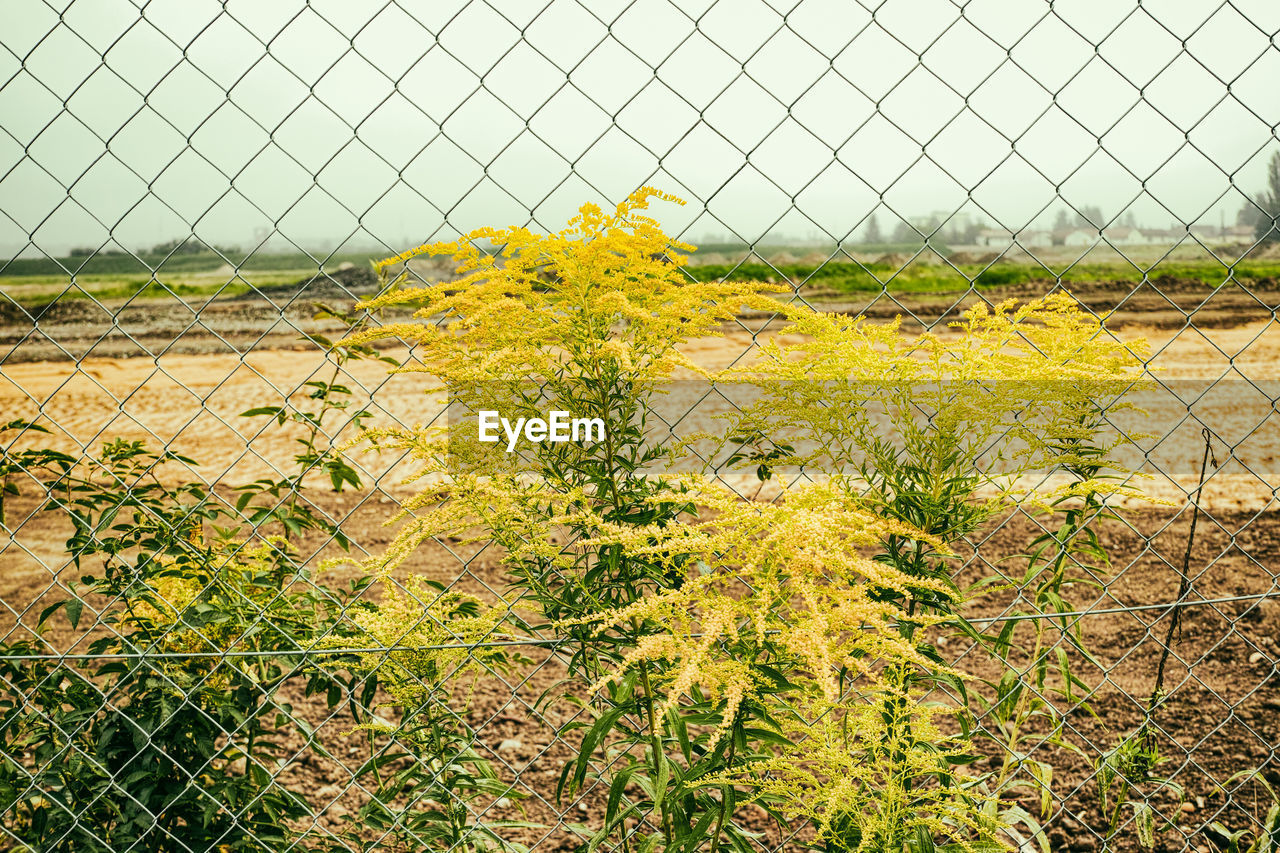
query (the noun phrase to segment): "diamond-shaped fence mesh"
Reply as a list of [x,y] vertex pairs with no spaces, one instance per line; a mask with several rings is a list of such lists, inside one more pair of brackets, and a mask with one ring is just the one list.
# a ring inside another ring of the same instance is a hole
[[[657,213],[668,233],[699,246],[683,271],[693,280],[769,279],[812,306],[943,334],[968,306],[1067,291],[1119,336],[1148,338],[1139,440],[1125,460],[1154,502],[1125,502],[1099,529],[1111,567],[1075,566],[1091,583],[1066,606],[1051,651],[1081,679],[1067,699],[1024,671],[1022,685],[1061,712],[1055,727],[1016,732],[997,706],[977,715],[975,778],[1006,782],[1004,806],[1033,814],[1042,831],[1002,836],[1027,850],[1280,848],[1280,593],[1276,507],[1280,267],[1280,6],[1264,0],[1209,3],[988,0],[572,0],[351,3],[21,0],[5,7],[0,33],[0,714],[0,850],[640,850],[671,816],[640,808],[604,833],[605,814],[646,794],[613,774],[620,752],[582,739],[594,712],[584,686],[561,686],[573,647],[535,624],[513,640],[459,642],[456,627],[509,592],[498,544],[455,537],[425,541],[406,566],[428,580],[369,583],[367,574],[325,558],[383,554],[410,465],[402,452],[332,454],[358,426],[414,425],[439,416],[418,374],[394,375],[375,356],[412,363],[412,348],[381,349],[350,361],[329,348],[355,303],[378,289],[369,261],[491,224],[557,231],[584,201],[616,203],[648,184],[687,200]],[[1020,508],[971,533],[954,567],[959,584],[1002,581],[970,614],[975,627],[1011,625],[1028,544],[1044,531],[1042,516]],[[778,821],[742,789],[731,812],[736,850],[777,851],[818,843],[806,820]],[[693,356],[712,368],[741,361],[782,326],[776,315],[745,312]],[[334,627],[373,613],[422,625],[377,649]],[[702,386],[660,413],[676,435],[702,428],[691,410],[726,398]],[[999,679],[977,646],[951,638],[938,654],[977,679]],[[1135,730],[1160,751],[1155,767],[1119,749]],[[381,662],[416,676],[376,688],[367,668]],[[427,281],[451,275],[446,264],[415,259],[408,270]],[[700,825],[701,850],[720,850],[720,820]],[[386,717],[398,708],[426,702],[411,728]],[[278,538],[246,544],[247,525]]]

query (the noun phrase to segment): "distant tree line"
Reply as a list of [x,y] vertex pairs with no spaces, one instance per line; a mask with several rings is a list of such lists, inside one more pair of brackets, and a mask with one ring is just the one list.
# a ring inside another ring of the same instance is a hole
[[[886,235],[877,216],[873,214],[865,221],[858,234],[858,242],[870,245],[902,245],[919,244],[924,236],[935,242],[964,245],[976,243],[981,230],[997,226],[970,217],[947,219],[937,214],[926,217],[913,217],[909,220],[899,219],[890,233]],[[1084,205],[1077,209],[1060,208],[1057,212],[1052,227],[1054,231],[1067,231],[1080,228],[1096,230],[1112,224],[1130,227],[1137,227],[1132,211],[1126,211],[1116,223],[1109,223],[1099,206]]]
[[971,220],[957,221],[943,221],[942,217],[934,215],[909,221],[899,219],[887,238],[877,216],[872,214],[861,229],[857,242],[872,245],[904,245],[919,244],[925,237],[936,243],[972,243],[983,226]]
[[1253,225],[1256,239],[1262,242],[1280,242],[1280,152],[1273,154],[1268,164],[1266,188],[1244,203],[1237,217],[1237,225]]
[[[141,255],[156,256],[213,254],[231,255],[237,252],[236,248],[208,244],[194,236],[176,238],[160,243],[140,252]],[[67,257],[112,256],[126,255],[125,251],[113,244],[101,247],[82,246],[70,248]]]
[[232,254],[238,251],[233,247],[225,247],[209,245],[195,236],[177,238],[154,246],[150,249],[149,254],[158,255],[218,253],[223,255]]

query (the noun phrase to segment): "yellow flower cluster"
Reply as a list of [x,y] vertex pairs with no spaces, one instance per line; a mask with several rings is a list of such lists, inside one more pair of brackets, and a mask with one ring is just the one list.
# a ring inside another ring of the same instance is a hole
[[[601,531],[596,538],[580,543],[586,549],[608,544],[682,574],[698,567],[680,586],[646,597],[626,607],[604,612],[577,622],[607,626],[638,622],[653,624],[657,633],[644,637],[613,672],[595,686],[598,690],[644,662],[661,662],[659,681],[664,695],[662,714],[676,707],[694,686],[726,702],[720,736],[727,731],[743,699],[762,695],[744,658],[791,673],[791,681],[829,704],[839,703],[850,678],[873,694],[885,665],[932,667],[901,634],[898,623],[906,617],[896,605],[884,601],[885,592],[950,594],[943,584],[930,579],[912,579],[885,562],[870,559],[862,553],[888,535],[929,539],[908,526],[873,515],[844,493],[820,485],[794,492],[785,503],[759,507],[706,483],[686,479],[680,491],[656,496],[655,501],[696,498],[710,518],[665,526],[626,526],[593,520],[587,525]],[[917,624],[930,624],[930,619],[916,617]]]
[[[360,307],[374,310],[414,307],[414,322],[389,323],[346,339],[353,345],[396,336],[415,345],[413,364],[401,370],[430,374],[464,416],[488,407],[515,416],[531,414],[529,406],[572,411],[575,416],[619,417],[608,391],[623,393],[631,404],[644,401],[660,380],[679,368],[704,372],[678,352],[681,341],[713,335],[742,308],[776,308],[778,302],[762,294],[779,288],[753,282],[696,283],[680,270],[690,246],[670,240],[645,212],[653,200],[684,202],[648,187],[639,189],[609,213],[587,203],[562,231],[544,236],[522,227],[477,229],[454,241],[424,245],[379,263],[385,291]],[[410,480],[424,481],[425,490],[390,521],[409,519],[387,553],[364,564],[365,570],[384,574],[434,535],[468,535],[468,531],[512,531],[499,544],[545,543],[550,526],[542,519],[577,501],[599,499],[599,495],[564,494],[564,484],[548,492],[521,467],[521,457],[448,426],[415,426],[368,430],[358,441],[409,452],[419,470]],[[458,264],[460,279],[413,286],[413,257],[448,256]]]
[[[145,591],[130,596],[121,625],[155,635],[153,651],[203,655],[235,648],[263,621],[282,616],[267,612],[280,598],[280,588],[269,580],[278,569],[281,556],[293,549],[283,538],[271,537],[252,543],[232,539],[209,547],[198,532],[191,536],[194,554],[166,558],[163,569],[144,582]],[[185,680],[207,676],[210,687],[226,686],[232,669],[241,669],[236,660],[212,657],[174,663],[164,666],[171,675]],[[218,620],[200,619],[196,628],[191,610],[201,599],[220,597],[222,606],[235,606],[239,618]]]
[[842,849],[857,853],[904,849],[903,840],[916,838],[919,831],[950,849],[972,851],[1004,848],[989,844],[999,830],[993,802],[979,793],[959,768],[950,766],[947,759],[967,753],[970,744],[954,733],[954,710],[929,703],[918,691],[898,695],[886,694],[883,703],[816,702],[800,706],[780,719],[784,735],[798,746],[750,766],[706,779],[706,784],[733,784],[751,789],[755,798],[777,802],[788,817],[810,819],[829,849]]
[[491,667],[504,668],[507,654],[497,643],[508,637],[499,630],[509,611],[504,602],[493,607],[468,594],[445,590],[420,575],[412,575],[400,582],[383,578],[381,600],[375,605],[352,610],[346,617],[356,636],[329,636],[319,648],[369,648],[369,652],[359,654],[355,670],[377,674],[396,708],[417,708],[451,695],[456,685],[487,671]]
[[[665,378],[676,366],[697,369],[675,350],[681,341],[713,334],[742,307],[776,307],[777,303],[761,294],[769,285],[742,282],[700,283],[689,281],[679,269],[692,247],[669,239],[654,220],[643,213],[654,199],[684,204],[674,197],[645,186],[607,214],[594,204],[585,204],[564,230],[546,236],[522,227],[476,229],[455,241],[426,244],[378,264],[388,289],[359,307],[375,310],[397,306],[415,306],[417,322],[388,324],[351,337],[349,343],[366,343],[378,338],[399,337],[416,345],[417,364],[404,370],[429,373],[451,389],[504,380],[522,381],[557,377],[596,378],[613,371],[635,379]],[[414,275],[407,262],[420,255],[452,257],[463,276],[458,280],[411,287]],[[479,243],[489,243],[495,251],[481,251]]]
[[387,578],[422,546],[436,539],[446,537],[459,543],[493,542],[505,549],[504,558],[509,565],[527,559],[542,559],[567,566],[572,557],[552,540],[554,532],[570,517],[575,517],[588,498],[580,491],[552,489],[543,481],[500,471],[486,474],[454,471],[442,449],[430,439],[415,441],[406,431],[391,435],[390,431],[382,433],[383,446],[408,451],[424,468],[408,481],[426,480],[419,493],[405,500],[385,524],[400,526],[388,548],[359,561],[343,556],[322,562],[323,570],[351,565],[370,575]]
[[[731,434],[756,433],[785,436],[800,448],[787,462],[827,473],[853,492],[866,489],[868,469],[904,458],[903,452],[921,451],[978,474],[1001,494],[1008,495],[1020,476],[1071,462],[1074,444],[1096,436],[1100,412],[1121,408],[1118,397],[1133,386],[1147,345],[1141,338],[1122,342],[1105,331],[1102,319],[1083,311],[1071,296],[1059,293],[1019,305],[1012,299],[991,307],[979,302],[945,333],[902,334],[898,320],[881,325],[837,314],[787,308],[790,323],[779,336],[762,346],[759,361],[721,373],[719,381],[750,384],[764,390],[760,400],[732,418]],[[1114,433],[1109,440],[1113,445],[1130,437]]]
[[[922,542],[942,551],[945,545],[901,523],[884,519],[838,488],[818,485],[792,492],[783,504],[755,505],[705,483],[687,479],[672,494],[655,496],[656,501],[695,494],[704,516],[686,523],[635,527],[593,522],[600,535],[583,546],[617,545],[632,557],[665,563],[688,574],[681,586],[575,623],[602,627],[643,624],[653,628],[595,688],[600,689],[638,667],[650,667],[652,688],[662,697],[658,721],[700,695],[719,703],[721,722],[706,749],[728,735],[744,702],[753,701],[793,745],[719,774],[698,779],[702,786],[734,785],[772,802],[794,817],[809,817],[833,847],[875,851],[919,828],[933,837],[952,840],[964,847],[973,838],[992,838],[995,828],[964,775],[947,760],[968,750],[966,740],[939,723],[956,712],[926,703],[905,673],[924,670],[934,677],[963,677],[924,656],[900,628],[904,620],[922,628],[938,621],[935,617],[907,614],[884,593],[953,595],[951,588],[938,580],[914,578],[864,554],[891,535]],[[786,689],[760,675],[765,671],[785,673]]]
[[124,620],[127,624],[140,625],[144,620],[165,631],[163,644],[177,651],[179,646],[191,651],[214,651],[228,647],[222,641],[234,640],[223,627],[216,625],[203,626],[198,630],[186,627],[182,620],[183,613],[203,594],[218,588],[231,590],[249,606],[266,604],[275,589],[253,582],[261,573],[270,571],[276,564],[282,551],[291,548],[282,538],[271,537],[266,541],[250,544],[235,540],[220,544],[215,550],[201,550],[196,557],[200,562],[200,574],[205,580],[194,577],[189,558],[166,558],[163,569],[144,583],[148,594],[136,596]]

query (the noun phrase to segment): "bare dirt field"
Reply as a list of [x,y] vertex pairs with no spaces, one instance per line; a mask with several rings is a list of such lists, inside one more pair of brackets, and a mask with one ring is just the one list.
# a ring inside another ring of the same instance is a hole
[[[380,362],[354,362],[336,374],[318,347],[301,339],[302,333],[335,333],[334,324],[313,320],[311,303],[292,294],[268,300],[227,300],[188,308],[172,302],[124,307],[116,316],[86,300],[51,307],[63,320],[0,317],[0,406],[8,417],[36,420],[54,432],[52,443],[66,451],[91,452],[109,438],[139,439],[186,454],[202,463],[195,475],[207,481],[245,482],[287,462],[295,451],[294,434],[239,415],[252,407],[305,402],[304,381],[340,379],[371,404],[376,423],[427,423],[442,411],[421,375],[389,377]],[[1197,482],[1205,425],[1215,433],[1215,454],[1222,463],[1205,485],[1205,505],[1239,510],[1268,507],[1280,478],[1280,426],[1273,403],[1280,394],[1280,325],[1271,321],[1280,289],[1246,291],[1232,284],[1216,292],[1164,282],[1161,290],[1091,287],[1075,295],[1099,314],[1113,310],[1106,326],[1121,339],[1145,338],[1151,348],[1150,385],[1134,392],[1132,400],[1146,412],[1125,415],[1120,425],[1131,432],[1150,435],[1127,449],[1124,463],[1152,477],[1142,487],[1156,499],[1183,500]],[[819,303],[821,309],[861,313],[880,321],[902,316],[906,333],[925,325],[942,332],[975,297],[958,294],[907,294],[852,303]],[[753,345],[778,332],[780,318],[759,315],[743,317],[720,337],[688,344],[688,355],[708,367],[723,367],[750,355]],[[1023,286],[983,291],[986,299],[1029,298],[1038,294]],[[362,458],[371,480],[379,480],[394,460]],[[685,430],[714,429],[713,421],[685,421]],[[685,404],[675,388],[665,406],[675,412]],[[703,402],[703,415],[715,413],[711,403]],[[698,396],[690,389],[688,407]]]
[[[1280,524],[1274,492],[1280,481],[1280,438],[1274,410],[1280,379],[1280,327],[1272,320],[1280,289],[1201,291],[1168,284],[1162,293],[1091,290],[1078,296],[1098,311],[1120,307],[1107,326],[1123,339],[1144,335],[1152,347],[1152,374],[1171,389],[1145,392],[1132,425],[1148,434],[1129,460],[1152,475],[1144,489],[1165,503],[1127,506],[1102,532],[1113,561],[1085,608],[1108,610],[1175,600],[1191,512],[1184,499],[1199,477],[1202,425],[1213,430],[1219,466],[1205,486],[1191,564],[1192,602],[1280,591]],[[4,419],[37,419],[54,432],[49,442],[69,451],[90,452],[109,438],[141,439],[191,456],[202,464],[189,475],[226,484],[242,483],[289,463],[293,436],[262,419],[239,417],[249,407],[305,401],[297,389],[310,378],[330,379],[334,369],[313,345],[298,343],[298,327],[309,323],[307,311],[243,302],[211,305],[197,315],[175,305],[138,306],[116,316],[95,308],[54,309],[36,324],[0,317],[0,406]],[[1217,787],[1238,770],[1255,766],[1280,785],[1280,599],[1253,599],[1189,607],[1174,645],[1159,722],[1164,766],[1188,791],[1183,802],[1167,795],[1154,802],[1175,823],[1155,849],[1212,849],[1201,829],[1216,820],[1240,829],[1266,805],[1224,795]],[[1092,759],[1140,724],[1170,611],[1154,609],[1083,617],[1079,622],[1089,646],[1100,651],[1093,710],[1072,712],[1066,740],[1082,748],[1081,756],[1054,749],[1058,810],[1047,826],[1054,850],[1098,850],[1097,838],[1085,829],[1099,824]],[[530,797],[523,804],[525,818],[553,827],[562,822],[590,822],[603,798],[597,790],[572,803],[556,803],[553,784],[572,748],[552,737],[548,723],[563,722],[569,710],[554,710],[546,721],[532,710],[533,698],[558,678],[559,665],[534,652],[536,663],[509,685],[483,681],[467,713],[502,773]],[[35,499],[26,496],[7,505],[9,536],[0,534],[0,600],[7,611],[1,632],[30,617],[60,593],[50,585],[70,575],[62,549],[66,525],[37,513]],[[315,492],[316,505],[334,518],[359,549],[376,554],[393,535],[384,525],[403,489],[397,459],[360,456],[367,483],[379,486],[353,495]],[[286,772],[318,804],[338,803],[320,822],[329,826],[356,800],[345,792],[361,755],[342,738],[351,723],[340,713],[318,727],[333,759],[302,751]],[[388,377],[381,363],[348,364],[345,377],[370,393],[377,421],[427,422],[441,411],[420,375]],[[438,546],[416,554],[407,568],[476,592],[503,586],[505,575],[496,550]],[[1034,519],[1018,511],[975,537],[967,560],[1011,566],[1036,532]],[[778,329],[776,319],[745,316],[721,338],[690,344],[688,354],[709,367],[725,366]],[[930,325],[953,317],[961,300],[932,295],[835,306],[883,319],[901,313]],[[521,840],[547,850],[571,850],[568,833],[521,829]],[[322,702],[298,696],[296,705],[317,721],[326,717]],[[996,614],[1005,600],[997,596],[973,604],[973,616]],[[487,818],[519,818],[521,805],[492,805]],[[334,554],[334,546],[314,540],[315,557]],[[961,660],[969,652],[954,640],[945,651]],[[987,298],[1033,294],[996,289]],[[760,828],[776,840],[783,835],[760,819]]]

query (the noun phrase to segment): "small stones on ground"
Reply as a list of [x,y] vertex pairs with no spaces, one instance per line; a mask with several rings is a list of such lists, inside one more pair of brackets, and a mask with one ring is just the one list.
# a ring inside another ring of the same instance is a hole
[[1181,811],[1185,814],[1193,814],[1196,810],[1196,804],[1191,802],[1183,802],[1180,807]]
[[1260,652],[1254,652],[1249,656],[1248,661],[1250,665],[1255,665],[1264,661],[1264,655]]
[[495,802],[495,806],[500,809],[504,809],[510,807],[511,803],[510,799],[506,797],[502,797]]
[[523,745],[522,741],[517,738],[506,738],[498,746],[498,752],[505,752],[519,750]]

